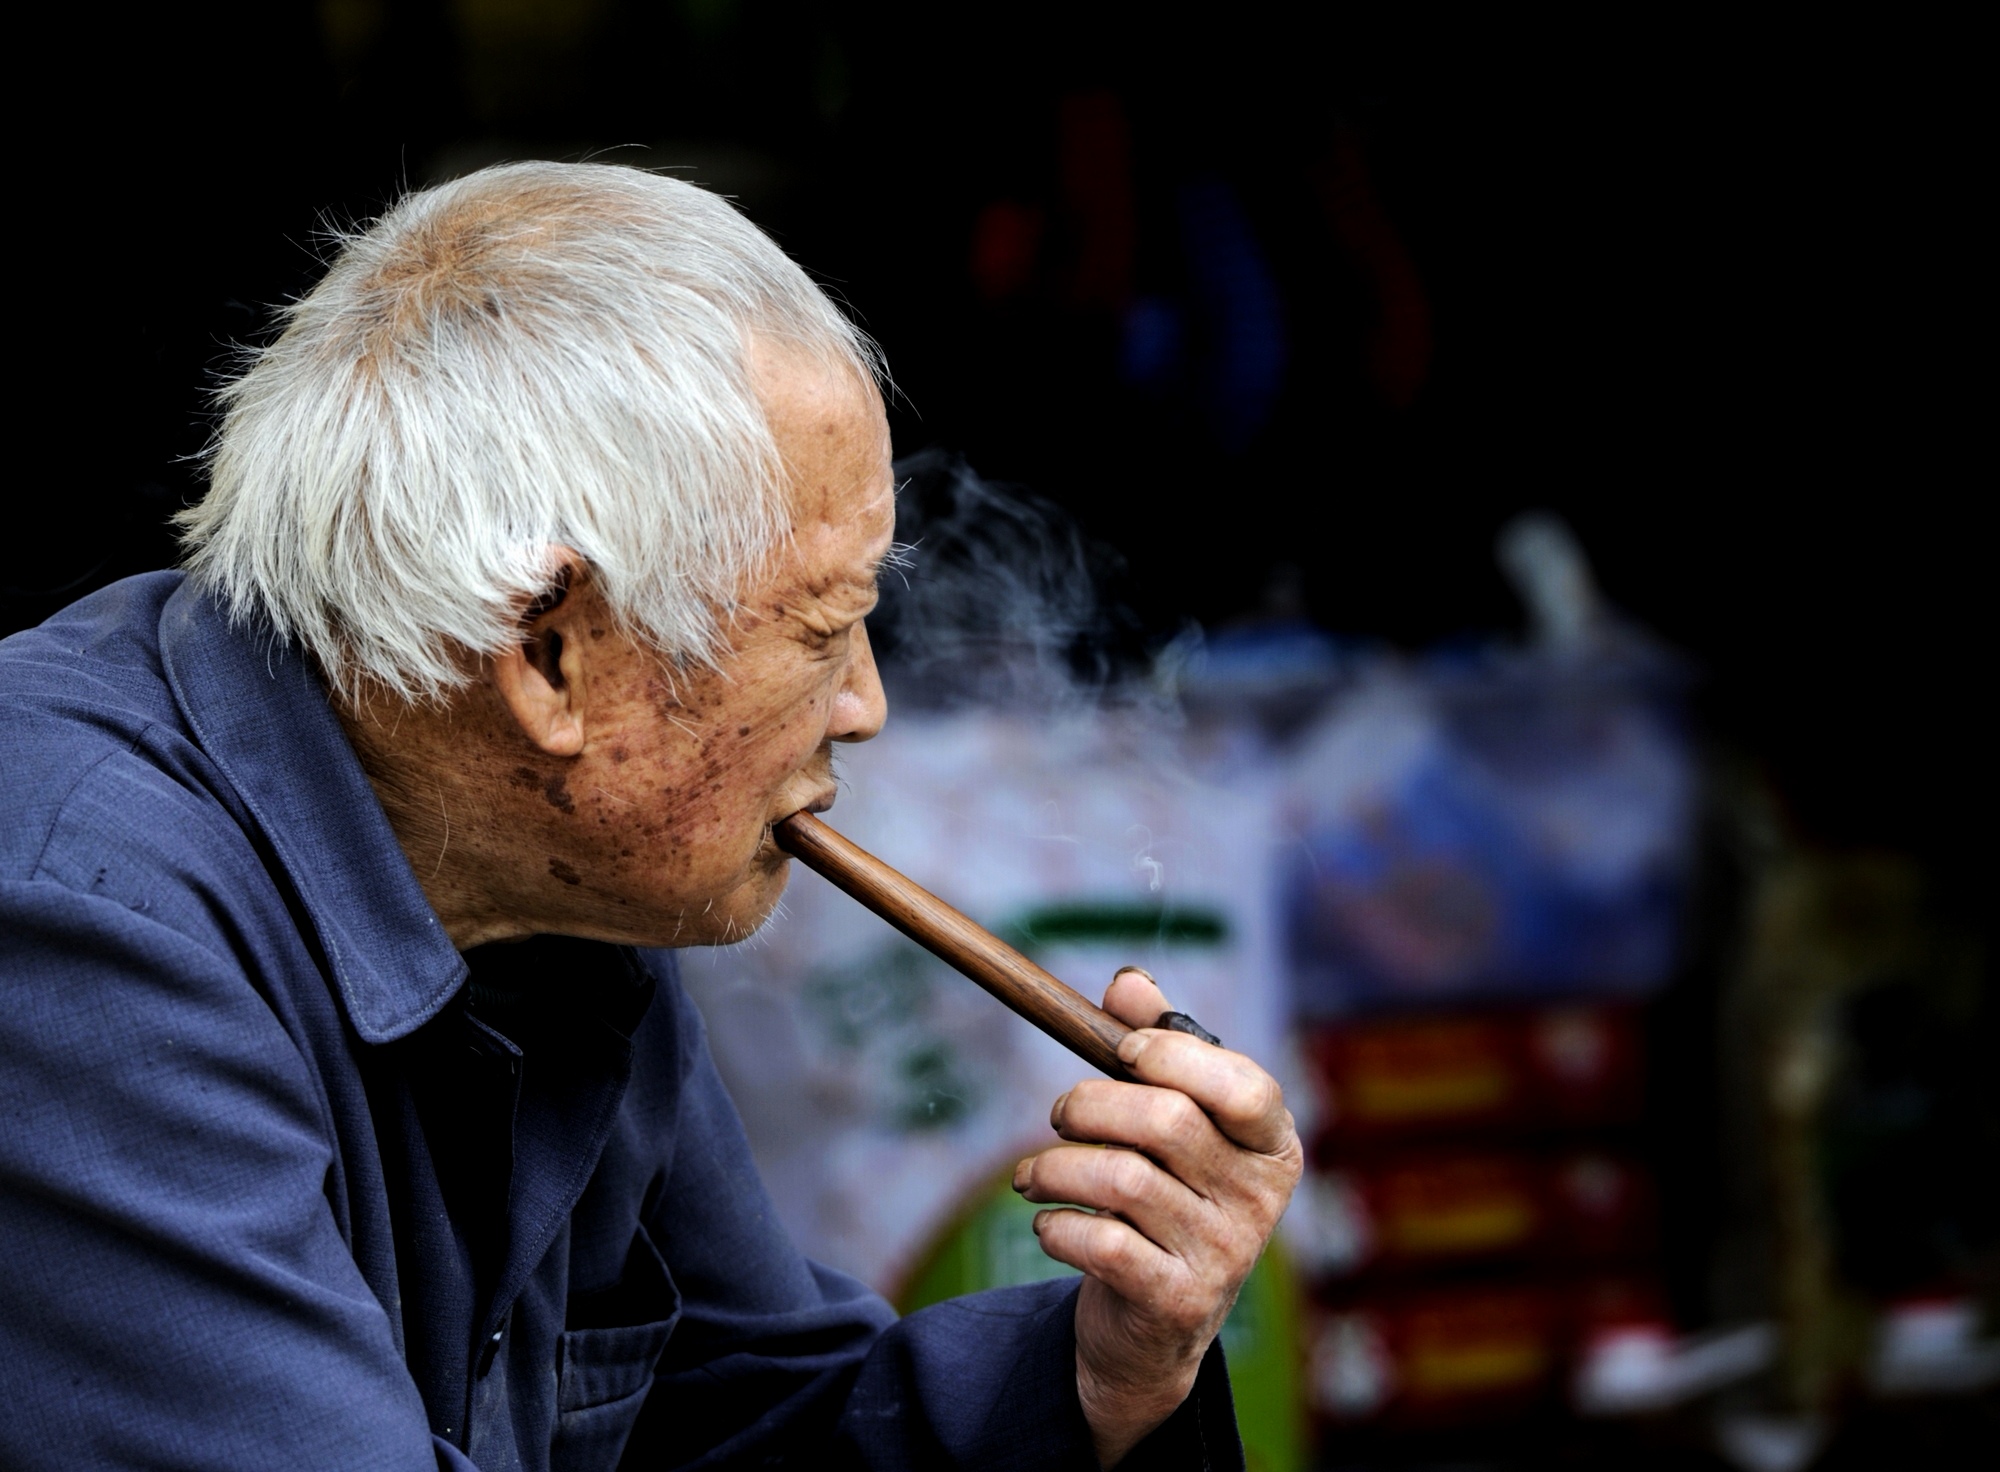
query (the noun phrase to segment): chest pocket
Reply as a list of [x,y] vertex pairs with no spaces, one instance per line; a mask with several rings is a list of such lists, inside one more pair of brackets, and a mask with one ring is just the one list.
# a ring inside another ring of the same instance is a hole
[[651,1387],[656,1364],[680,1316],[680,1296],[656,1247],[641,1226],[636,1234],[619,1283],[612,1288],[572,1298],[557,1355],[557,1416],[550,1466],[558,1472],[594,1472],[615,1467]]

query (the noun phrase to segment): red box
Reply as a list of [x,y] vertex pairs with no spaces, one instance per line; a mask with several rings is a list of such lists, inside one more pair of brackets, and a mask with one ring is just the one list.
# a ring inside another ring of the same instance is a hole
[[1317,1029],[1306,1040],[1321,1104],[1323,1138],[1329,1142],[1450,1135],[1511,1133],[1539,1129],[1598,1128],[1632,1122],[1642,1107],[1642,1050],[1634,1009],[1622,1004],[1592,1004],[1499,1012],[1439,1014],[1349,1023]]
[[1538,1278],[1513,1282],[1370,1291],[1315,1305],[1310,1320],[1309,1398],[1315,1416],[1329,1425],[1438,1426],[1515,1418],[1561,1395],[1587,1344],[1611,1328],[1640,1326],[1668,1333],[1663,1291],[1647,1275]]
[[1649,1170],[1631,1157],[1604,1151],[1535,1152],[1526,1150],[1444,1151],[1423,1147],[1374,1152],[1334,1171],[1316,1170],[1306,1184],[1308,1213],[1298,1228],[1307,1269],[1323,1277],[1343,1278],[1379,1272],[1409,1273],[1471,1261],[1528,1260],[1558,1263],[1628,1260],[1644,1255],[1654,1244],[1654,1190]]
[[1318,1313],[1312,1321],[1309,1390],[1314,1413],[1332,1422],[1443,1422],[1514,1414],[1542,1399],[1557,1382],[1566,1346],[1560,1294],[1538,1286],[1450,1288],[1356,1303]]

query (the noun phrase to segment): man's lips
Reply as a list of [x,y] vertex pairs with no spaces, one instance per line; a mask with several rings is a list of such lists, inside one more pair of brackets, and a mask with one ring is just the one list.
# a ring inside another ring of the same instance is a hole
[[801,807],[785,811],[767,823],[765,835],[767,844],[772,842],[771,830],[786,818],[792,816],[794,812],[803,812],[817,814],[825,812],[833,806],[837,795],[837,789],[830,788],[817,795]]
[[834,804],[836,793],[830,790],[815,797],[804,806],[784,813],[770,820],[764,829],[757,862],[774,868],[790,861],[790,856],[777,843],[775,832],[776,826],[797,812],[822,813]]

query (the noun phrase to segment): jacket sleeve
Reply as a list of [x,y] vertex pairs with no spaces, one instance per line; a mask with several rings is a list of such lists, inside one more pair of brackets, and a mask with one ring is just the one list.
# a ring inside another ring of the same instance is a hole
[[10,1467],[399,1468],[468,1465],[431,1437],[419,1393],[404,1367],[387,1316],[361,1277],[324,1194],[332,1153],[320,1101],[302,1058],[236,963],[120,902],[43,880],[0,880],[0,1324],[0,1362],[9,1366],[8,1408],[0,1418],[0,1464]]
[[[884,1300],[854,1280],[805,1260],[787,1236],[757,1176],[741,1123],[709,1055],[699,1016],[676,983],[658,999],[678,1009],[683,1068],[673,1165],[648,1221],[681,1293],[681,1316],[622,1464],[627,1467],[701,1468],[785,1466],[887,1469],[1096,1469],[1075,1384],[1074,1279],[996,1290],[938,1304],[899,1321]],[[1189,1402],[1122,1465],[1136,1472],[1240,1469],[1242,1457],[1219,1343],[1211,1349]]]

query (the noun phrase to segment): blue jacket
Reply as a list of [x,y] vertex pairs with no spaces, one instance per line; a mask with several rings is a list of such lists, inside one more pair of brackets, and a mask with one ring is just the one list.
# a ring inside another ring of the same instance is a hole
[[[1043,1468],[1095,1466],[1074,1388],[1073,1280],[978,1295],[897,1320],[859,1283],[805,1261],[776,1221],[670,955],[552,938],[460,956],[430,909],[311,670],[294,652],[229,623],[172,572],[123,581],[0,645],[0,1366],[0,1463],[8,1467],[525,1468],[800,1466]],[[1213,1350],[1194,1395],[1130,1466],[1241,1467],[1225,1376]]]

